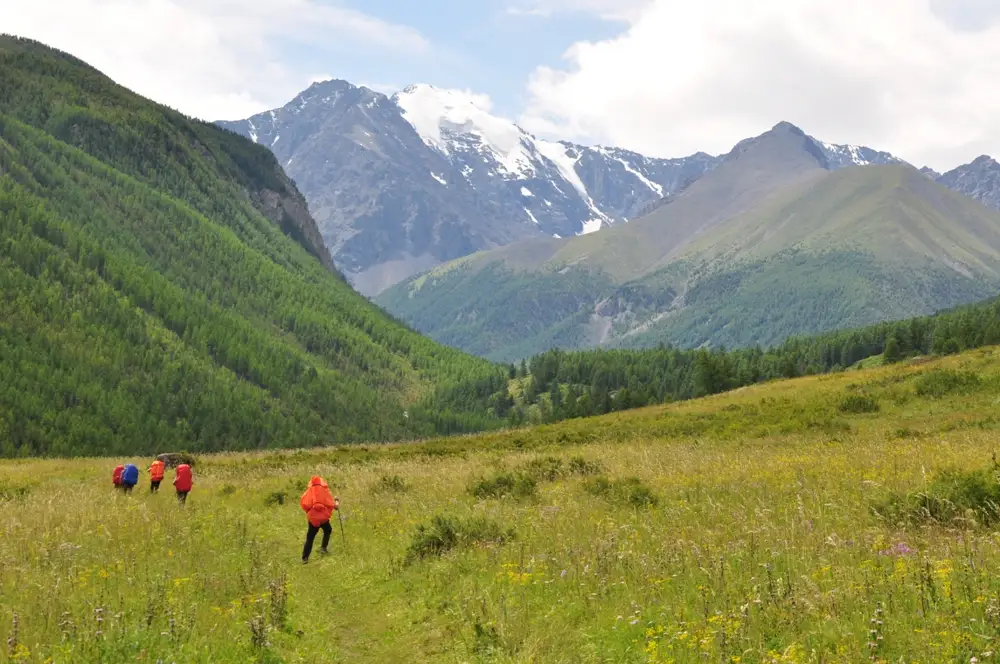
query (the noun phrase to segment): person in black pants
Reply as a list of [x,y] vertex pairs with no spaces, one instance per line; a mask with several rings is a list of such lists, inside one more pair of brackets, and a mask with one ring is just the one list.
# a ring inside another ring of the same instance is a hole
[[333,512],[339,509],[339,499],[332,495],[326,482],[319,476],[314,476],[311,480],[309,486],[300,500],[300,505],[307,516],[309,525],[302,555],[302,563],[308,563],[316,535],[321,529],[323,532],[321,554],[327,554],[332,531],[330,520]]
[[329,520],[319,526],[309,525],[302,555],[303,563],[309,559],[317,533],[322,529],[323,537],[321,547],[321,554],[328,554],[328,547],[332,532],[332,527]]

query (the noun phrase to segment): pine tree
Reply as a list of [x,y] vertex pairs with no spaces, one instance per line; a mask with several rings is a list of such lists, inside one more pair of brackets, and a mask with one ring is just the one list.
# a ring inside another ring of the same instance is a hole
[[883,355],[883,362],[886,364],[891,364],[899,362],[902,358],[900,347],[895,335],[888,337]]

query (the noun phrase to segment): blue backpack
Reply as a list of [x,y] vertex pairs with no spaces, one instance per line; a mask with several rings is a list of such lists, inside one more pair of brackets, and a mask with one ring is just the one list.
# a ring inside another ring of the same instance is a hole
[[138,484],[139,474],[138,468],[132,464],[127,464],[124,468],[122,475],[122,482],[125,484],[134,485]]

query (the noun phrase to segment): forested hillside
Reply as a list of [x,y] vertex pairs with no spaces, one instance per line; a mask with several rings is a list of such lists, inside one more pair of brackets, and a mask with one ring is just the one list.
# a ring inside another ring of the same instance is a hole
[[0,324],[0,452],[3,456],[144,453],[173,449],[222,450],[380,440],[485,428],[497,423],[488,399],[506,385],[506,377],[487,363],[431,342],[393,320],[354,292],[335,271],[302,198],[268,151],[238,136],[138,97],[74,58],[31,41],[0,36]]
[[962,307],[930,316],[807,337],[794,338],[770,349],[755,347],[728,351],[723,348],[688,350],[667,346],[643,350],[548,351],[509,369],[520,385],[519,402],[511,411],[511,421],[550,421],[601,414],[614,411],[705,396],[765,381],[839,371],[871,359],[890,364],[908,357],[949,354],[1000,343],[1000,298],[981,303]]

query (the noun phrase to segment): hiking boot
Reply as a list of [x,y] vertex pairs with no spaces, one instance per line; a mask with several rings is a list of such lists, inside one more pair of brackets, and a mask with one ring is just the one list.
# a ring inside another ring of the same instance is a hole
[[302,558],[302,564],[308,564],[309,561],[308,558],[304,558],[303,560]]
[[324,547],[320,549],[320,554],[323,555],[328,555],[329,553],[328,549],[325,547]]

